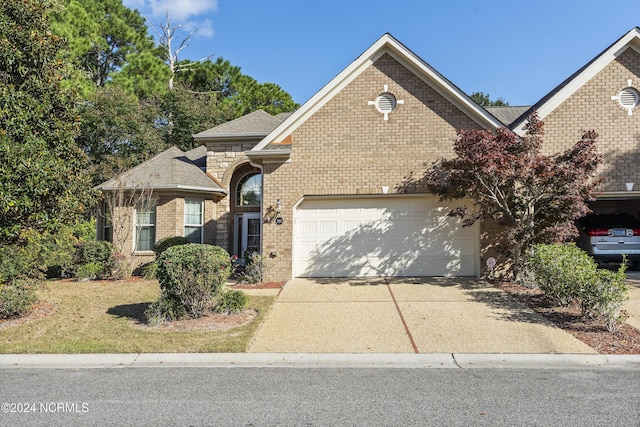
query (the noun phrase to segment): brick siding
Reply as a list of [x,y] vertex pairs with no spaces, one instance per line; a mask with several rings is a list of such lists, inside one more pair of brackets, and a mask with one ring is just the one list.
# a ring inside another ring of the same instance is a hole
[[[420,188],[408,190],[403,187],[411,173],[419,177],[426,169],[427,165],[439,158],[453,156],[452,146],[458,129],[478,128],[477,124],[389,55],[384,55],[333,98],[294,132],[291,163],[265,163],[264,168],[264,209],[269,210],[279,197],[282,201],[284,225],[263,224],[263,254],[277,253],[271,280],[287,280],[292,274],[293,209],[305,195],[382,194],[382,186],[389,186],[389,193],[408,192],[425,192]],[[388,91],[404,102],[389,117],[388,121],[383,120],[383,115],[368,103],[382,93],[384,85],[388,85]]]
[[544,119],[545,125],[544,149],[547,154],[559,152],[570,147],[578,141],[585,130],[595,130],[599,135],[597,142],[598,151],[605,156],[601,172],[607,179],[605,191],[625,191],[625,182],[635,182],[637,189],[640,185],[640,145],[640,109],[635,109],[630,117],[617,100],[611,100],[611,96],[617,96],[622,89],[628,87],[627,81],[632,79],[632,86],[640,91],[640,54],[629,48],[565,101]]

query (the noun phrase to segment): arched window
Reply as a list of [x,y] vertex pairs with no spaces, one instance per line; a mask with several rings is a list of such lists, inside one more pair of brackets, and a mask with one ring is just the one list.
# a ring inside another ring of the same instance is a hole
[[237,187],[236,198],[236,206],[260,206],[262,195],[262,177],[260,173],[253,173],[248,175],[247,175],[241,179]]

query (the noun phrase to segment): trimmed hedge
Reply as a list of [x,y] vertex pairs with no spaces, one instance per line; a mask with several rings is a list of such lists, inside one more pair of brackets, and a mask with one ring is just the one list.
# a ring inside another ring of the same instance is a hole
[[568,305],[574,302],[579,303],[582,311],[582,315],[595,318],[600,317],[605,321],[609,331],[615,331],[619,322],[622,306],[627,297],[628,289],[625,272],[626,268],[626,260],[624,260],[616,272],[598,268],[594,260],[586,253],[573,244],[539,244],[534,247],[534,255],[530,257],[529,262],[535,281],[543,292],[560,305]]
[[[159,301],[152,308],[147,317],[151,322],[153,317],[156,324],[160,321],[174,320],[174,313],[181,313],[183,308],[187,316],[194,317],[200,317],[213,308],[224,284],[231,274],[231,263],[229,255],[224,249],[216,246],[201,244],[190,244],[170,247],[157,258],[157,267],[156,276],[159,281],[162,293]],[[163,307],[172,309],[163,311]]]
[[155,243],[153,251],[157,257],[158,256],[171,247],[181,245],[190,244],[191,242],[186,238],[182,236],[173,236],[171,237],[166,237],[159,240]]

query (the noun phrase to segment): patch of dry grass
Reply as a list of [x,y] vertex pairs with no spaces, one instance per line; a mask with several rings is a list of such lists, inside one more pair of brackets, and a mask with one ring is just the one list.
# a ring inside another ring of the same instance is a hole
[[257,317],[246,325],[223,331],[164,331],[140,327],[142,314],[149,304],[157,299],[160,291],[157,281],[129,280],[87,282],[61,281],[49,282],[40,293],[40,299],[56,305],[53,313],[0,329],[0,353],[113,353],[188,352],[244,352],[275,298],[271,296],[251,296],[249,306],[258,312]]

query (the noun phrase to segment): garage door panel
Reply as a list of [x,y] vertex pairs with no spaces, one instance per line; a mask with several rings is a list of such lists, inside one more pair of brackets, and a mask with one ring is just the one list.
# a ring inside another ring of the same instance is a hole
[[304,201],[295,214],[294,261],[295,275],[303,277],[336,277],[384,275],[402,276],[476,275],[477,253],[475,228],[461,228],[459,219],[448,216],[449,208],[441,205],[435,197],[387,197],[366,199],[332,199]]
[[296,232],[297,236],[301,237],[306,235],[310,235],[312,236],[317,234],[317,223],[314,219],[313,221],[307,220],[299,220],[296,225]]
[[317,230],[318,234],[325,234],[336,235],[334,234],[338,232],[338,222],[336,221],[319,221],[317,222],[318,226]]

